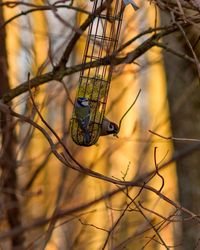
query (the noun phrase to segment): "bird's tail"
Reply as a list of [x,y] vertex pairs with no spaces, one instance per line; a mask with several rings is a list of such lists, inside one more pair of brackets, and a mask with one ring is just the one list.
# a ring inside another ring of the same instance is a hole
[[89,133],[86,129],[84,132],[84,136],[83,141],[84,139],[84,144],[87,144],[85,145],[89,144],[91,138]]

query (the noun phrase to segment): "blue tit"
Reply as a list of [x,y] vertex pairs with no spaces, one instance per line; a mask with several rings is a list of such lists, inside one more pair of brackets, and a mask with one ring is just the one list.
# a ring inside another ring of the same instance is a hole
[[111,134],[115,135],[118,134],[119,130],[119,129],[118,125],[113,122],[112,122],[105,117],[104,117],[102,122],[100,136],[103,136]]
[[131,4],[135,11],[137,11],[139,8],[133,0],[123,0],[123,1],[125,5],[125,6],[129,4]]
[[79,127],[80,127],[84,134],[84,143],[87,144],[90,142],[90,135],[88,130],[88,126],[90,122],[90,108],[88,99],[83,97],[78,97],[75,104],[75,113],[78,123]]

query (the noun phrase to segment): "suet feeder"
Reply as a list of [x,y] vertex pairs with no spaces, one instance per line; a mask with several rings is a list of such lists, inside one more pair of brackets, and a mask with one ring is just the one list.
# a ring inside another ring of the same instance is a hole
[[104,118],[111,78],[113,70],[113,65],[104,65],[88,68],[87,64],[101,59],[113,55],[117,48],[120,33],[124,7],[123,0],[95,0],[93,3],[92,15],[95,17],[89,26],[86,41],[83,59],[82,62],[83,67],[80,74],[79,83],[76,95],[75,104],[78,97],[84,97],[88,99],[90,107],[90,121],[88,127],[88,131],[90,135],[90,141],[86,144],[84,140],[83,130],[79,126],[77,118],[75,114],[75,106],[74,108],[70,124],[71,135],[74,142],[79,145],[84,146],[90,146],[96,143],[100,135],[103,118]]

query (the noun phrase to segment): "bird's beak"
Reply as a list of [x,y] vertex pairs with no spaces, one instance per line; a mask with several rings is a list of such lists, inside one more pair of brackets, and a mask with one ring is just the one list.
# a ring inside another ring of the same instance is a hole
[[118,134],[116,133],[114,133],[113,136],[117,138],[119,138]]

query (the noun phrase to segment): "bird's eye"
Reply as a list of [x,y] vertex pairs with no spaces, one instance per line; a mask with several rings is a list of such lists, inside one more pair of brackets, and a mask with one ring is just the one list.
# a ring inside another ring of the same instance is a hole
[[114,128],[113,124],[109,124],[109,130],[112,131],[114,130]]

